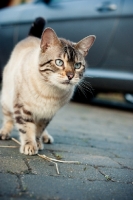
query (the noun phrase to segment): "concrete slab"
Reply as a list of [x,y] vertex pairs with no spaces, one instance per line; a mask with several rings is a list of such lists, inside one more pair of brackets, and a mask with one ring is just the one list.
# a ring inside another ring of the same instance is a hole
[[[4,148],[0,147],[0,199],[5,200],[9,199],[10,200],[30,200],[48,200],[52,199],[75,200],[89,200],[115,200],[119,199],[124,200],[132,200],[133,194],[133,152],[133,116],[131,112],[122,111],[118,110],[91,106],[74,103],[70,103],[60,110],[49,126],[48,129],[55,139],[55,143],[50,145],[45,145],[44,150],[39,152],[40,154],[44,154],[50,157],[57,158],[59,157],[63,160],[68,160],[79,161],[79,164],[58,164],[60,173],[59,176],[56,171],[55,165],[36,156],[27,156],[19,153],[19,147],[15,148]],[[19,146],[15,142],[8,140],[10,141],[0,141],[0,146]],[[17,131],[13,130],[12,136],[19,139]],[[2,116],[0,111],[0,120],[2,124]]]

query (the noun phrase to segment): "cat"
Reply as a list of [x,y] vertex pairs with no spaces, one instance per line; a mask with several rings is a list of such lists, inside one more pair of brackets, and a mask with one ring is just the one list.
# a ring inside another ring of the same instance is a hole
[[81,81],[85,67],[85,57],[93,44],[96,37],[93,35],[88,36],[76,43],[67,40],[62,38],[58,38],[54,30],[48,27],[44,30],[40,39],[32,35],[32,28],[29,35],[26,39],[19,42],[15,47],[8,62],[3,71],[3,81],[1,98],[2,110],[4,119],[3,122],[3,126],[0,131],[0,139],[5,140],[10,138],[10,133],[14,124],[15,124],[19,132],[21,141],[20,152],[29,155],[34,155],[38,153],[38,150],[42,150],[44,147],[43,143],[52,143],[54,139],[47,131],[46,128],[58,110],[67,103],[68,103],[72,96],[73,95],[75,86]]

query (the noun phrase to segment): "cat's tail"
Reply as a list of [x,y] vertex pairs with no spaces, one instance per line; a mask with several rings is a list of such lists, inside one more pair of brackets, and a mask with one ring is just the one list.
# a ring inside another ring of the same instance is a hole
[[41,38],[42,33],[46,22],[44,18],[40,17],[39,17],[37,18],[36,18],[34,22],[32,24],[28,35],[31,36],[32,36],[36,37]]

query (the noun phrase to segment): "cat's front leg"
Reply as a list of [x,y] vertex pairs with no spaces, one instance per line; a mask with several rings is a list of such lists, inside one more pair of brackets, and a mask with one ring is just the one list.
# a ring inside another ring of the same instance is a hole
[[44,125],[41,120],[37,122],[36,123],[36,139],[38,150],[43,150],[44,148],[44,146],[42,142],[41,136],[43,129]]
[[33,119],[32,114],[31,112],[27,110],[22,107],[21,106],[21,109],[19,105],[15,107],[15,111],[16,110],[14,113],[15,121],[20,134],[20,139],[21,143],[20,152],[25,154],[28,155],[34,155],[38,153],[38,150],[36,140],[36,125]]
[[13,127],[13,119],[12,114],[8,109],[3,106],[2,105],[3,119],[4,117],[3,124],[3,125],[1,129],[0,130],[0,139],[2,140],[6,140],[10,138],[10,133]]
[[35,129],[34,125],[28,122],[29,123],[24,124],[26,125],[20,129],[20,128],[19,126],[20,140],[21,142],[20,153],[23,153],[27,155],[34,155],[38,153],[38,149],[36,139],[35,133]]
[[53,137],[49,134],[48,133],[46,129],[46,128],[50,121],[49,119],[45,120],[47,119],[42,119],[44,120],[41,120],[37,123],[36,128],[37,128],[36,133],[36,138],[38,149],[41,150],[45,147],[44,146],[43,144],[45,143],[49,144],[54,142],[54,141]]

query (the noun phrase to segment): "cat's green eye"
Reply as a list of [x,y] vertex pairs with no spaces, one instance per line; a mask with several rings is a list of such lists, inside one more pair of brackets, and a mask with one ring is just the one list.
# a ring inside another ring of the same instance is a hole
[[80,63],[75,63],[74,66],[75,69],[80,69],[81,67],[81,63],[79,62]]
[[64,62],[60,59],[56,59],[55,62],[57,66],[63,66]]

